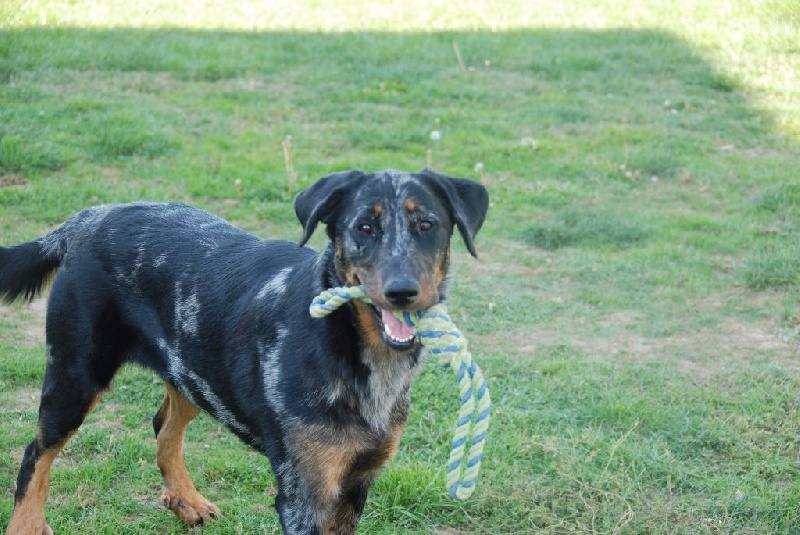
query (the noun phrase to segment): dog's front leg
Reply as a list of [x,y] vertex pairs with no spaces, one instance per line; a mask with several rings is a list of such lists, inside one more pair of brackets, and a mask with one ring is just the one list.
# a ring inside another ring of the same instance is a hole
[[335,494],[315,494],[308,482],[295,480],[291,478],[281,478],[280,485],[281,489],[276,500],[276,507],[279,513],[284,533],[288,535],[351,535],[355,533],[372,483],[372,477],[364,477],[360,474],[355,477],[351,474],[345,483],[346,487],[338,486],[341,490]]
[[372,484],[372,477],[355,483],[342,494],[334,509],[328,517],[325,523],[324,534],[345,535],[351,535],[355,533],[358,524],[366,502],[369,490]]
[[290,534],[353,533],[367,494],[355,501],[360,504],[355,508],[351,507],[352,513],[340,515],[347,525],[337,526],[336,521],[341,503],[348,501],[346,496],[353,487],[348,479],[361,452],[365,450],[364,445],[360,440],[348,440],[322,426],[309,425],[305,426],[298,424],[287,430],[285,448],[288,455],[276,464],[276,473],[279,489],[276,505],[284,532]]
[[332,496],[327,500],[316,491],[311,483],[301,474],[297,462],[288,460],[280,464],[277,472],[279,491],[276,499],[275,506],[279,514],[282,530],[285,535],[321,535],[333,506]]

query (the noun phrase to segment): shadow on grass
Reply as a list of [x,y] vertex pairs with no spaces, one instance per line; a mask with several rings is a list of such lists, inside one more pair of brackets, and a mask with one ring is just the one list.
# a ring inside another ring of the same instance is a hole
[[[733,81],[674,36],[656,31],[590,31],[544,30],[462,33],[263,33],[175,30],[133,30],[30,29],[0,32],[0,94],[6,104],[0,112],[0,174],[49,175],[75,164],[124,167],[130,159],[139,159],[138,169],[156,168],[154,175],[180,175],[181,186],[194,197],[230,198],[232,182],[238,178],[245,184],[244,195],[284,202],[282,139],[293,133],[301,182],[306,183],[335,167],[425,166],[427,149],[432,149],[432,164],[454,174],[475,176],[475,164],[483,163],[497,199],[503,200],[507,223],[527,217],[532,212],[585,200],[602,183],[612,182],[620,192],[656,180],[719,183],[742,195],[752,195],[753,184],[741,176],[758,169],[756,184],[779,181],[784,161],[763,165],[746,152],[774,142],[772,121],[749,108]],[[443,140],[433,143],[428,134],[440,124]],[[453,50],[456,42],[463,59],[462,69]]]
[[[671,35],[649,31],[521,31],[502,33],[346,34],[107,30],[32,30],[0,32],[0,75],[4,100],[10,104],[3,114],[6,145],[19,139],[56,137],[45,128],[58,128],[63,133],[47,151],[62,152],[62,160],[101,161],[137,155],[155,158],[188,141],[186,129],[196,126],[205,134],[235,133],[215,125],[193,125],[186,115],[188,105],[203,105],[207,110],[261,122],[266,133],[277,129],[279,136],[301,124],[335,128],[338,135],[321,138],[323,154],[340,151],[424,152],[434,119],[439,117],[451,144],[442,148],[449,157],[463,151],[466,162],[445,162],[459,170],[470,169],[482,158],[492,162],[489,172],[507,170],[526,177],[540,176],[584,180],[592,175],[625,177],[619,163],[637,177],[669,177],[692,166],[692,161],[723,142],[746,148],[770,130],[768,121],[759,122],[734,90],[736,85]],[[2,157],[3,173],[53,169],[52,157],[36,157],[42,149],[29,143],[31,156]],[[568,139],[574,139],[583,158],[570,158]],[[467,70],[459,68],[452,43],[457,42]],[[527,136],[537,139],[535,147],[519,142]],[[156,140],[134,134],[146,129]]]

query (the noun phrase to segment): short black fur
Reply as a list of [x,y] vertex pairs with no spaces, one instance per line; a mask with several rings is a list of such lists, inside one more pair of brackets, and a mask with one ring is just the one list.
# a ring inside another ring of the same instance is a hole
[[[206,212],[182,204],[146,203],[94,207],[84,210],[47,235],[16,247],[0,248],[0,298],[32,300],[58,268],[49,297],[46,332],[49,353],[40,409],[39,431],[23,457],[10,533],[44,517],[32,512],[29,484],[42,457],[57,450],[75,432],[122,365],[133,362],[155,371],[167,384],[168,396],[152,423],[158,436],[170,415],[170,399],[198,406],[269,458],[278,481],[277,507],[285,533],[353,533],[373,479],[396,452],[408,413],[409,389],[425,360],[419,340],[399,340],[409,333],[389,318],[391,310],[422,310],[444,299],[450,255],[449,240],[455,225],[474,256],[474,239],[488,211],[487,190],[474,182],[425,171],[416,174],[390,170],[371,174],[353,170],[326,176],[298,196],[294,208],[303,228],[301,245],[306,243],[319,223],[326,224],[330,242],[320,254],[291,242],[259,239]],[[362,283],[375,304],[350,303],[323,320],[310,318],[307,306],[323,288]],[[407,288],[401,303],[385,289],[387,282]]]

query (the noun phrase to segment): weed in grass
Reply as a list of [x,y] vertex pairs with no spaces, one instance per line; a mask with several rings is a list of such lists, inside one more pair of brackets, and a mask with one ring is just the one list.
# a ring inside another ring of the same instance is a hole
[[747,287],[757,290],[773,289],[777,290],[800,286],[800,245],[797,241],[789,242],[781,241],[771,246],[765,246],[752,253],[743,263],[741,270],[741,275]]
[[16,69],[12,64],[10,60],[4,57],[0,56],[0,84],[8,84],[16,73]]
[[27,174],[33,172],[56,171],[64,167],[66,161],[56,148],[47,142],[40,142],[33,140],[25,140],[16,136],[9,136],[0,134],[0,174],[11,174],[20,173]]
[[109,162],[122,158],[136,156],[151,159],[165,154],[176,148],[176,144],[165,132],[155,130],[151,125],[143,124],[132,115],[128,114],[115,114],[103,118],[103,123],[98,129],[91,143],[93,148],[93,159],[98,162]]
[[616,248],[625,248],[641,241],[647,237],[649,231],[645,226],[632,224],[609,212],[593,210],[579,210],[571,208],[560,212],[552,219],[535,223],[526,230],[523,236],[524,241],[533,246],[548,250],[556,250],[564,247],[585,245],[590,246],[608,246]]
[[673,176],[678,170],[682,168],[685,164],[675,147],[657,144],[653,146],[642,147],[637,150],[631,150],[626,167],[633,169],[635,174],[637,172],[646,179],[650,179],[653,177],[664,178]]
[[771,187],[764,192],[756,199],[754,204],[757,209],[777,213],[785,211],[793,211],[800,208],[800,184],[794,183],[781,183]]

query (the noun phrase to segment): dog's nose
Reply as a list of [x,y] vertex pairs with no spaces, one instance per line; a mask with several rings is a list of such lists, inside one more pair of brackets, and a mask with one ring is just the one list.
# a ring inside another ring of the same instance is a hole
[[385,283],[384,290],[384,294],[389,302],[396,306],[402,307],[411,304],[416,298],[420,290],[419,283],[412,279],[400,278],[402,279],[391,279]]

